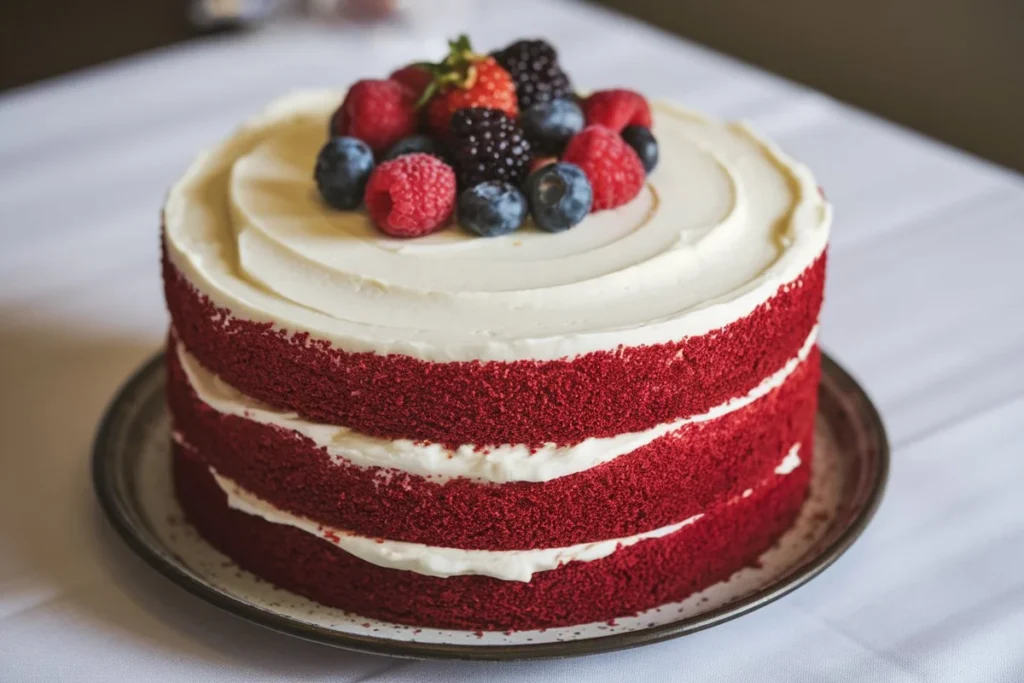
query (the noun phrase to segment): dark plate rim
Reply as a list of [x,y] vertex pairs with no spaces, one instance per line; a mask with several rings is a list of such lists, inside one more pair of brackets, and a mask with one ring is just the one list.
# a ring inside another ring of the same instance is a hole
[[121,488],[110,446],[121,419],[122,406],[138,396],[154,374],[163,370],[164,352],[159,352],[134,372],[120,388],[108,406],[96,432],[92,453],[92,477],[96,495],[109,522],[128,546],[150,566],[182,589],[236,616],[266,628],[320,644],[367,653],[414,659],[474,660],[528,660],[564,658],[628,649],[695,633],[739,617],[779,599],[813,579],[836,561],[859,537],[873,517],[882,499],[889,473],[890,446],[880,414],[860,384],[828,354],[822,353],[822,381],[832,380],[858,399],[854,412],[869,425],[878,437],[875,450],[876,458],[864,500],[835,539],[812,558],[759,591],[715,609],[674,622],[628,632],[571,641],[506,645],[470,645],[400,641],[387,638],[342,633],[265,610],[209,585],[176,563],[149,529],[131,499]]

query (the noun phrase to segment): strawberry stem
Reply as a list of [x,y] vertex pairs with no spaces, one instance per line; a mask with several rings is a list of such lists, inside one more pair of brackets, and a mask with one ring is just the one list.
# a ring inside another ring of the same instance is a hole
[[453,87],[464,89],[470,88],[475,84],[477,76],[476,63],[485,57],[474,52],[467,34],[461,34],[456,39],[448,41],[449,52],[441,62],[435,63],[424,62],[415,64],[416,67],[424,69],[432,75],[432,79],[415,104],[417,108],[423,107],[438,93]]

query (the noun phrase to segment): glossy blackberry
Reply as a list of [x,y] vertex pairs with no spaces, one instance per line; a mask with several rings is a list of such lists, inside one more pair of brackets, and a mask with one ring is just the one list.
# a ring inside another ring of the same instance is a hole
[[517,97],[520,110],[525,110],[535,104],[572,96],[572,86],[568,77],[557,62],[557,54],[553,46],[542,40],[520,40],[493,54],[496,60],[510,73],[515,84]]
[[531,148],[523,132],[514,119],[501,110],[485,108],[470,108],[457,110],[451,118],[451,151],[460,189],[467,189],[485,181],[495,180],[508,182],[519,187],[527,174],[531,156]]

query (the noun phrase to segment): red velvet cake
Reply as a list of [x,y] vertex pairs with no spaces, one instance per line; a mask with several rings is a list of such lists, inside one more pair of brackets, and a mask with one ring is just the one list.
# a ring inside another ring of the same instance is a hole
[[[831,211],[808,171],[742,126],[713,122],[679,108],[653,105],[612,90],[581,103],[588,127],[569,142],[559,167],[522,183],[481,181],[460,165],[459,126],[493,126],[494,135],[514,135],[515,113],[464,115],[441,93],[428,102],[427,126],[452,118],[453,150],[444,160],[418,152],[394,159],[383,142],[410,131],[397,113],[368,131],[354,96],[410,98],[388,85],[355,86],[344,102],[338,92],[304,93],[281,99],[195,163],[171,191],[164,213],[164,284],[172,325],[168,338],[168,397],[174,425],[173,470],[177,497],[188,519],[210,543],[255,575],[325,605],[396,623],[472,630],[534,629],[609,620],[682,599],[750,565],[791,525],[807,496],[820,363],[816,337]],[[544,183],[563,181],[588,194],[583,217],[567,204],[544,207]],[[385,205],[342,209],[351,177]],[[324,132],[331,125],[335,141],[336,185],[324,185]],[[636,164],[643,184],[627,187],[636,171],[604,174],[609,163]],[[474,55],[477,80],[505,61]],[[522,101],[527,78],[511,62],[507,72]],[[545,144],[521,112],[527,149]],[[458,182],[458,220],[448,221]],[[616,132],[611,114],[633,124]],[[504,187],[500,196],[478,184]]]

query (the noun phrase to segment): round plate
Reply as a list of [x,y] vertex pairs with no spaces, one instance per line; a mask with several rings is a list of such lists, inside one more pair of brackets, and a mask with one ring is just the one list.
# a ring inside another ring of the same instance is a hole
[[823,354],[811,492],[794,527],[761,558],[760,567],[741,570],[727,580],[681,602],[661,606],[633,617],[563,628],[505,633],[423,629],[376,621],[323,606],[270,585],[241,570],[209,545],[183,520],[170,484],[170,422],[164,399],[164,359],[161,353],[140,368],[117,394],[101,424],[93,450],[93,483],[104,511],[119,534],[150,565],[184,589],[236,615],[275,630],[317,642],[364,652],[416,658],[476,659],[528,659],[575,656],[633,647],[689,634],[730,620],[774,601],[816,576],[837,559],[863,531],[880,501],[888,471],[888,442],[878,413],[858,384],[828,356]]

